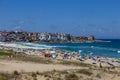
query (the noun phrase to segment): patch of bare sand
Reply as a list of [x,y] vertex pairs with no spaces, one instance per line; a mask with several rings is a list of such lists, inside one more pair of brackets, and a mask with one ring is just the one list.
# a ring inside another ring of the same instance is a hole
[[14,61],[0,60],[0,71],[7,72],[5,71],[10,72],[12,72],[16,70],[19,71],[30,72],[34,72],[38,71],[41,72],[55,70],[60,70],[75,69],[80,69],[80,67],[70,66],[66,66],[58,64],[55,65],[51,64],[44,64],[36,63],[28,62],[18,61]]

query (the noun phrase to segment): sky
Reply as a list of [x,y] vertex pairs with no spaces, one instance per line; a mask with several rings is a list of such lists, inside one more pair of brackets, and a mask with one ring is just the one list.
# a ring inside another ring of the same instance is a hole
[[84,36],[88,36],[92,34],[93,35],[97,38],[110,39],[120,39],[120,0],[0,0],[0,30],[21,30],[33,32],[51,32],[68,33],[73,35]]

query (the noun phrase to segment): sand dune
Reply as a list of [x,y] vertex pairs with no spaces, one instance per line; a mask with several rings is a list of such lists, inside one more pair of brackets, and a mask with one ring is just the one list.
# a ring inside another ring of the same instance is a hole
[[0,71],[4,71],[7,72],[5,71],[12,72],[16,70],[18,71],[33,72],[40,71],[38,72],[50,71],[55,69],[56,70],[60,70],[75,69],[80,69],[80,67],[71,66],[67,66],[56,64],[57,65],[49,64],[42,64],[29,62],[17,61],[7,61],[4,60],[0,61]]

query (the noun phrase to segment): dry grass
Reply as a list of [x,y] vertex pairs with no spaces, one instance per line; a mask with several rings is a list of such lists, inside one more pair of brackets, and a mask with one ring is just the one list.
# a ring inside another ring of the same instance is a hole
[[42,58],[34,56],[26,56],[22,57],[19,57],[16,59],[24,61],[33,62],[45,64],[52,64],[54,62],[50,59],[48,58],[44,59],[46,58]]
[[[103,73],[101,72],[103,71],[98,72],[100,71],[96,72],[96,70],[82,69],[77,70],[73,69],[75,70],[70,70],[60,71],[56,70],[43,72],[42,73],[38,71],[34,72],[23,72],[21,73],[17,71],[15,71],[11,74],[12,73],[0,73],[0,80],[23,80],[23,76],[24,78],[24,80],[39,80],[41,76],[45,78],[45,80],[102,80],[102,79],[105,75],[102,74],[107,74],[107,75],[110,74],[105,72]],[[113,74],[113,75],[117,75],[115,76],[113,76],[112,79],[112,80],[116,80],[114,78],[117,76],[119,77],[120,77],[119,74]],[[39,79],[38,77],[39,75]]]
[[[92,78],[102,79],[102,77],[105,75],[101,75],[100,72],[104,73],[105,74],[112,75],[110,74],[117,75],[119,78],[120,76],[120,71],[116,71],[113,69],[108,70],[108,68],[106,67],[104,67],[101,69],[96,68],[96,67],[89,64],[87,64],[85,63],[72,61],[60,60],[56,62],[52,59],[48,58],[43,58],[36,56],[31,56],[24,54],[17,54],[11,53],[13,54],[10,54],[14,56],[12,58],[6,57],[4,58],[7,59],[16,60],[29,62],[33,62],[45,64],[61,64],[69,66],[79,66],[85,68],[83,67],[87,67],[89,69],[84,69],[70,70],[60,71],[56,70],[44,72],[42,73],[38,71],[34,72],[27,73],[23,71],[19,72],[18,71],[14,71],[11,75],[11,73],[5,73],[1,72],[0,75],[0,80],[23,80],[22,77],[28,76],[27,77],[25,80],[37,80],[37,77],[40,76],[44,77],[45,79],[52,80],[95,80]],[[94,78],[89,77],[91,76]],[[119,69],[120,69],[120,68],[116,67]],[[2,60],[1,57],[0,59]],[[114,80],[114,76],[113,79]]]
[[17,71],[14,71],[13,74],[7,73],[2,73],[4,72],[0,73],[0,80],[20,80],[21,76],[20,74],[18,75]]
[[20,73],[16,70],[12,73],[15,75],[20,75]]
[[79,77],[75,74],[69,74],[65,75],[65,80],[79,80]]
[[75,66],[88,67],[93,66],[93,65],[81,62],[74,61],[70,61],[62,60],[58,63],[65,65],[71,65]]
[[81,69],[77,71],[77,73],[86,75],[91,76],[93,74],[91,70],[87,69]]
[[101,79],[102,78],[100,73],[99,72],[96,76],[96,77]]
[[0,56],[9,56],[14,55],[12,53],[3,51],[0,51]]

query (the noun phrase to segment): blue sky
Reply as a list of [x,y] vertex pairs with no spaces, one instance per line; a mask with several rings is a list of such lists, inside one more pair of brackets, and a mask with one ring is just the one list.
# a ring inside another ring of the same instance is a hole
[[91,34],[95,35],[96,38],[119,38],[120,40],[120,0],[0,0],[0,30],[23,30],[28,31],[47,32],[52,32],[69,33],[73,35],[83,35],[87,36]]

